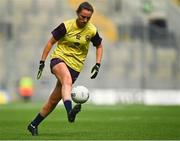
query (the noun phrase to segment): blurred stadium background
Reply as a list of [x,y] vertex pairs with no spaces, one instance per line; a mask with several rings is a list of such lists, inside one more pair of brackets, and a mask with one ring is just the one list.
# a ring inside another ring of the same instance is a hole
[[[93,17],[92,22],[97,26],[99,31],[103,38],[104,54],[101,70],[96,80],[90,80],[90,71],[95,61],[95,50],[91,46],[85,65],[84,69],[75,85],[84,85],[92,92],[90,102],[98,104],[133,103],[158,104],[180,104],[180,25],[180,1],[178,0],[91,0],[87,0],[95,6],[95,13]],[[38,81],[36,79],[40,57],[47,40],[51,36],[50,32],[60,23],[65,20],[76,16],[75,11],[77,7],[83,0],[0,0],[0,94],[1,103],[8,101],[16,101],[20,100],[18,93],[18,82],[22,77],[27,76],[32,78],[35,91],[31,101],[41,101],[47,98],[54,86],[55,79],[50,72],[49,65],[49,57],[46,63],[46,67],[43,73],[42,79]]]

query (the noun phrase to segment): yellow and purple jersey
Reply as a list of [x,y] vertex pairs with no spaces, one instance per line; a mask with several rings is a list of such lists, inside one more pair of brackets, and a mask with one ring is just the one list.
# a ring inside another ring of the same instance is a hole
[[73,20],[64,21],[66,22],[60,24],[57,28],[55,28],[52,32],[53,37],[58,41],[57,45],[53,52],[51,54],[51,58],[59,58],[63,60],[67,65],[76,71],[80,72],[83,67],[84,62],[88,52],[90,42],[92,42],[94,46],[97,46],[101,44],[102,39],[99,35],[97,31],[97,29],[92,23],[88,22],[86,26],[82,28],[78,28],[77,24],[76,23],[76,19],[71,19]]

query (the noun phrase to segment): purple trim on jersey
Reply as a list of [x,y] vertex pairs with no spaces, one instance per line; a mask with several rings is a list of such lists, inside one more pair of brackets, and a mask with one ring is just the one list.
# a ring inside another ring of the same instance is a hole
[[51,32],[53,36],[57,41],[61,39],[66,33],[66,29],[64,23],[62,23]]
[[102,38],[100,37],[98,32],[96,32],[95,36],[91,38],[91,42],[92,42],[94,46],[99,46],[101,44]]

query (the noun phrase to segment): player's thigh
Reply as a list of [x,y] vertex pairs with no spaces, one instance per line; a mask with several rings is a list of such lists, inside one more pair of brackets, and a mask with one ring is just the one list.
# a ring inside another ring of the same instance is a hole
[[52,68],[52,70],[55,75],[62,84],[72,84],[72,82],[71,75],[67,66],[64,62],[61,62],[59,63]]

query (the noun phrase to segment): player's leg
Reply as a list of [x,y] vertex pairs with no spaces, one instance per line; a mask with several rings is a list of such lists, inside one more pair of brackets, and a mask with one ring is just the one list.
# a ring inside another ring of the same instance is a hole
[[[80,110],[81,109],[81,105],[77,105],[72,109],[71,95],[72,85],[74,81],[73,76],[72,71],[68,70],[71,68],[68,68],[66,64],[63,62],[59,62],[61,63],[56,64],[53,68],[52,70],[55,75],[60,82],[61,82],[62,86],[61,92],[63,101],[68,115],[68,118],[69,122],[74,122],[76,115]],[[79,72],[77,75],[78,76]]]
[[63,61],[64,60],[62,60],[58,58],[53,58],[50,63],[51,71],[61,83],[62,87],[61,92],[62,96],[61,94],[67,113],[68,112],[72,109],[71,97],[69,93],[71,93],[72,82],[70,73],[69,72],[66,65]]
[[50,96],[48,100],[42,108],[40,112],[40,114],[44,117],[48,116],[48,114],[50,114],[54,109],[57,105],[58,103],[61,99],[61,84],[58,80],[56,86],[54,90]]
[[46,116],[51,113],[61,99],[61,84],[57,81],[56,87],[55,88],[50,96],[48,100],[44,105],[40,112],[35,118],[28,126],[28,130],[30,131],[32,135],[38,135],[38,125],[43,121]]
[[65,107],[68,114],[72,109],[71,94],[72,85],[72,81],[70,73],[65,63],[63,62],[59,62],[61,63],[56,64],[53,68],[52,70],[55,75],[57,78],[61,83],[62,87],[61,89],[61,93],[64,104]]

